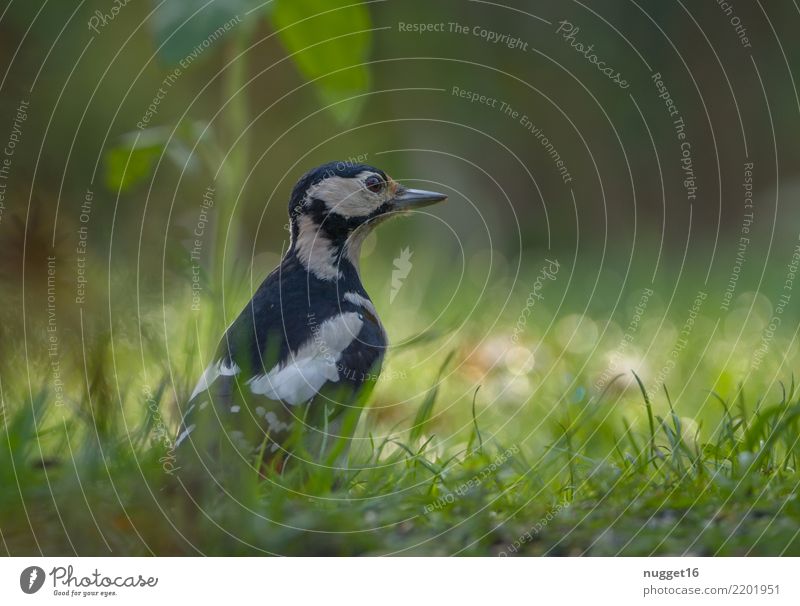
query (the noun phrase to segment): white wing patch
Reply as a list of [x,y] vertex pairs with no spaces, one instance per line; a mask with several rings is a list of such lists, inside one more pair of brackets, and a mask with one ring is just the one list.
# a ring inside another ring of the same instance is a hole
[[293,405],[305,402],[315,395],[326,382],[335,382],[339,381],[338,363],[344,350],[350,345],[357,336],[363,325],[363,321],[358,313],[348,312],[329,319],[318,326],[312,326],[312,337],[283,363],[277,365],[266,374],[256,376],[248,381],[252,392]]
[[344,294],[344,299],[368,311],[375,319],[378,323],[378,326],[386,339],[386,331],[371,300],[368,299],[355,292],[348,292]]
[[223,360],[218,360],[207,367],[203,373],[190,397],[190,401],[194,399],[198,394],[207,390],[219,376],[232,376],[240,373],[240,368],[234,363],[230,366],[223,364]]

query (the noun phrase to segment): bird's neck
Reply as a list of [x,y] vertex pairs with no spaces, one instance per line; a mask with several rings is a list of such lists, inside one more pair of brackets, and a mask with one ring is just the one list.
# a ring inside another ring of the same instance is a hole
[[362,244],[369,231],[368,229],[358,230],[347,237],[331,236],[323,227],[307,217],[300,217],[293,231],[293,238],[286,258],[296,258],[305,270],[320,280],[332,282],[340,281],[361,283],[359,260]]

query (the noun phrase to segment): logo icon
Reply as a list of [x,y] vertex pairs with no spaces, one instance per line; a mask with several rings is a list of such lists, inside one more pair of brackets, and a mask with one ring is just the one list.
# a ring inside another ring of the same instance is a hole
[[408,246],[400,251],[400,255],[393,260],[394,268],[392,274],[391,280],[390,303],[392,303],[410,272],[412,268],[411,258],[413,253]]
[[27,594],[33,594],[40,590],[44,583],[45,579],[45,573],[43,569],[37,566],[29,566],[23,570],[20,576],[20,586],[23,592]]

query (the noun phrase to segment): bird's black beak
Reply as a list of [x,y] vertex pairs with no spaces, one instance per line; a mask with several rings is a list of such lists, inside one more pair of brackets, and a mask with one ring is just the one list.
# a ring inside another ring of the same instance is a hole
[[447,199],[447,195],[437,192],[407,188],[400,186],[397,190],[395,197],[392,200],[393,210],[408,210],[428,206]]

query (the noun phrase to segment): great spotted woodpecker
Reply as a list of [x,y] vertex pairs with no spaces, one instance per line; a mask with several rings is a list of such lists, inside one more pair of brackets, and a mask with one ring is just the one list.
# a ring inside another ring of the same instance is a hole
[[387,343],[386,332],[359,276],[359,254],[364,239],[377,224],[394,215],[445,200],[445,194],[403,187],[379,169],[363,164],[332,162],[307,172],[294,186],[289,204],[290,246],[277,268],[272,271],[225,333],[211,361],[200,378],[184,410],[175,445],[185,452],[189,444],[211,465],[223,446],[233,446],[243,461],[251,461],[257,465],[283,466],[301,443],[306,454],[338,439],[343,415],[362,386],[379,373]]

